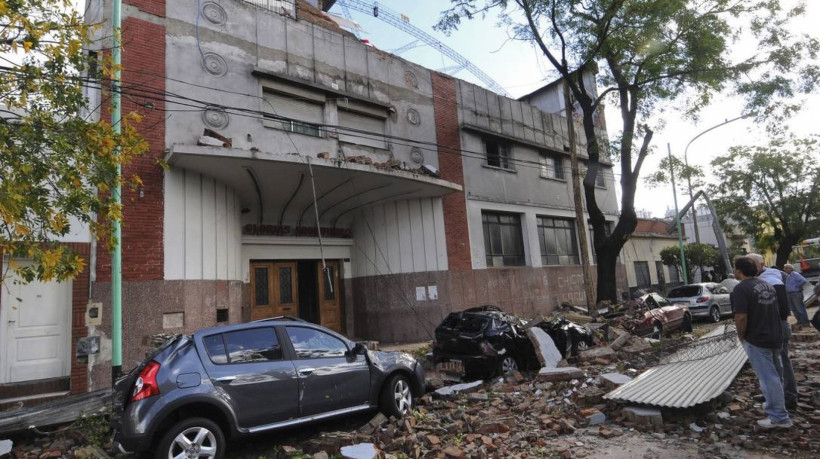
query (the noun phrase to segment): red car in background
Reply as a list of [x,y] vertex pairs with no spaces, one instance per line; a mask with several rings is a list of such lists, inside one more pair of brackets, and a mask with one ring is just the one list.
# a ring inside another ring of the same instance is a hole
[[673,303],[658,293],[650,292],[639,297],[631,303],[630,310],[626,315],[628,319],[624,324],[629,331],[635,335],[642,336],[648,336],[658,339],[665,333],[681,329],[687,332],[692,332],[692,317],[688,307],[685,303]]

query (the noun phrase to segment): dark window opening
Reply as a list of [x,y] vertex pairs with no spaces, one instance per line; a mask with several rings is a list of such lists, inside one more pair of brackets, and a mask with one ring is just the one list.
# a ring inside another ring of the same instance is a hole
[[537,220],[539,241],[541,250],[542,265],[565,265],[580,264],[580,259],[576,235],[573,221],[569,219],[551,218],[538,216]]
[[488,267],[511,266],[525,266],[525,258],[520,216],[516,214],[489,212],[482,212],[482,219],[485,243],[486,261]]
[[509,148],[507,143],[497,139],[485,138],[486,157],[487,165],[490,166],[508,169],[509,167]]

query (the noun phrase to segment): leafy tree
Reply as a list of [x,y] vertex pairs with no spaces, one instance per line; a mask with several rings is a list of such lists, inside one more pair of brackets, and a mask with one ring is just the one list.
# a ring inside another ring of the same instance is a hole
[[[786,11],[775,1],[749,0],[493,0],[451,0],[451,8],[443,12],[437,27],[445,31],[456,29],[461,21],[496,10],[502,23],[507,25],[514,38],[534,43],[567,84],[576,106],[580,108],[583,130],[586,137],[589,165],[584,178],[584,194],[593,229],[593,243],[598,262],[597,299],[616,301],[615,267],[618,254],[637,224],[634,200],[642,165],[649,152],[654,128],[648,124],[649,115],[657,114],[673,102],[680,101],[685,114],[693,116],[710,102],[714,94],[732,85],[737,92],[748,96],[748,110],[764,115],[789,114],[795,104],[775,103],[792,97],[799,91],[811,91],[820,73],[816,67],[804,63],[815,56],[820,47],[817,40],[809,37],[795,37],[789,30],[789,19],[804,12],[802,6]],[[605,218],[595,195],[595,180],[601,157],[608,153],[595,131],[595,114],[610,99],[619,111],[621,124],[613,154],[620,163],[621,211],[619,222],[608,237]],[[732,44],[744,34],[756,40],[757,51],[736,61],[731,58]],[[577,76],[595,72],[600,90]],[[749,27],[741,31],[733,28],[732,23]]]
[[[67,0],[0,0],[0,59],[4,61],[0,67],[0,252],[11,261],[4,265],[0,284],[4,283],[10,267],[26,282],[36,279],[44,281],[69,279],[80,273],[85,263],[78,254],[56,242],[56,238],[69,234],[78,224],[87,225],[95,236],[100,237],[110,234],[110,222],[121,218],[121,208],[114,203],[110,190],[115,183],[117,167],[127,163],[148,148],[127,119],[122,125],[122,135],[116,136],[108,122],[89,122],[82,116],[97,107],[89,107],[83,92],[84,86],[99,84],[101,76],[92,70],[99,67],[110,75],[111,63],[101,66],[84,52],[92,26],[87,25]],[[18,258],[30,259],[34,263],[24,266],[15,263]],[[130,115],[130,120],[139,121],[139,115]]]
[[803,239],[820,235],[820,136],[798,138],[792,135],[782,135],[770,140],[769,145],[740,146],[732,147],[728,154],[713,159],[712,168],[718,184],[713,187],[716,205],[722,214],[727,215],[745,232],[755,238],[758,250],[772,249],[776,251],[776,263],[779,267],[786,263],[793,246]]
[[[698,243],[689,243],[684,246],[684,251],[687,269],[687,280],[691,282],[698,267],[713,267],[717,270],[723,271],[724,269],[720,268],[720,258],[718,252],[710,245]],[[675,267],[679,272],[683,272],[680,258],[680,250],[678,246],[671,246],[665,248],[660,252],[661,260],[664,265]]]

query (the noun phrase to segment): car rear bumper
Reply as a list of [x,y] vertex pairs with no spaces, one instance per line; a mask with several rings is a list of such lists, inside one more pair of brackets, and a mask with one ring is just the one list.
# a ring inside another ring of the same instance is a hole
[[433,352],[433,363],[436,364],[451,362],[460,362],[463,366],[464,372],[468,374],[493,374],[499,363],[500,356],[496,355],[464,355],[438,351]]
[[702,304],[704,305],[689,306],[689,310],[692,316],[697,318],[704,317],[709,317],[712,304]]

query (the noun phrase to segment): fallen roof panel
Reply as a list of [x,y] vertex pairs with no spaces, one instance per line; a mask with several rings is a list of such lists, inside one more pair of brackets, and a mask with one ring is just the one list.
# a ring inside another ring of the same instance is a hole
[[[714,399],[727,389],[747,360],[745,352],[739,342],[735,341],[735,345],[727,351],[705,358],[659,365],[646,371],[633,380],[605,395],[606,399],[665,407],[686,408]],[[716,337],[731,331],[728,326],[721,326],[703,338]],[[673,355],[668,360],[679,360]]]

